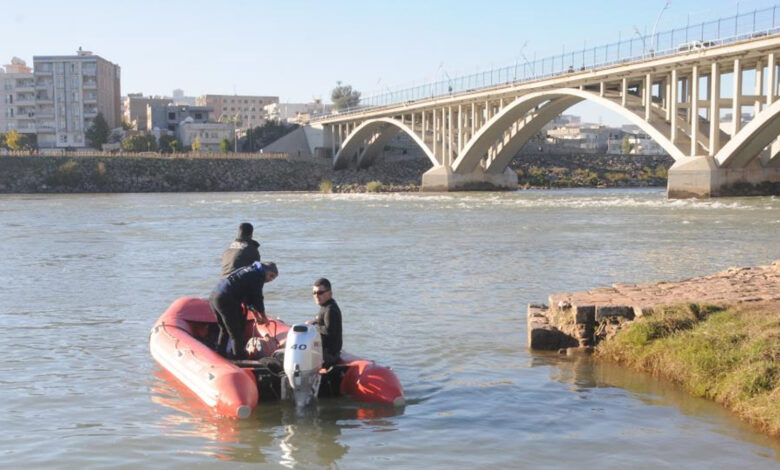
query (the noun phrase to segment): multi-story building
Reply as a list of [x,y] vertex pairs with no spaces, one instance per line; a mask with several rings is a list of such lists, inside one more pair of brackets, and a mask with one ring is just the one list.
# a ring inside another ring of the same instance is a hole
[[156,129],[161,130],[166,130],[172,133],[177,133],[179,125],[184,121],[189,118],[191,122],[200,123],[204,123],[209,122],[212,110],[210,107],[198,106],[149,104],[147,107],[147,130],[152,131]]
[[183,89],[173,89],[173,104],[178,105],[182,105],[195,106],[197,105],[196,101],[197,101],[196,97],[192,96],[185,96]]
[[31,68],[27,66],[24,60],[13,57],[10,64],[0,67],[0,134],[13,130],[22,133],[36,133],[35,120],[36,108],[34,78]]
[[320,100],[316,99],[309,103],[272,103],[264,107],[265,113],[268,120],[272,120],[285,122],[306,123],[313,117],[328,113],[332,110],[332,104],[323,104]]
[[225,138],[232,142],[232,125],[226,123],[204,122],[195,122],[190,118],[186,118],[178,127],[176,136],[183,148],[191,147],[196,140],[200,145],[200,151],[207,151],[216,152],[220,150],[221,143]]
[[110,129],[118,127],[121,121],[120,67],[88,51],[80,50],[73,56],[33,56],[36,98],[36,122],[38,137],[38,146],[42,148],[65,147],[87,147],[85,133],[98,113],[102,114]]
[[279,102],[278,96],[257,96],[235,95],[210,95],[208,94],[197,97],[197,106],[207,106],[213,109],[213,115],[215,120],[236,120],[242,128],[258,125],[264,118],[264,107],[270,104]]
[[135,130],[148,130],[147,116],[148,114],[147,106],[152,105],[167,106],[173,103],[173,99],[166,97],[152,96],[144,97],[142,93],[129,93],[123,100],[123,104],[122,108],[124,120]]

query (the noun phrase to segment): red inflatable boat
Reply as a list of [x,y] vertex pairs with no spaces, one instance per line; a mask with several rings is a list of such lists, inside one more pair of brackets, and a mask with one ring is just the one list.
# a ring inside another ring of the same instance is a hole
[[[157,321],[150,333],[150,351],[157,363],[180,381],[221,416],[248,418],[260,400],[269,401],[280,398],[279,388],[285,385],[287,379],[278,368],[269,370],[267,361],[257,360],[231,361],[221,356],[207,345],[212,342],[216,328],[216,319],[205,298],[180,298],[173,303]],[[319,396],[347,395],[364,402],[403,406],[405,402],[402,386],[392,370],[342,351],[340,363],[327,371],[319,371],[325,382],[319,388]],[[256,325],[252,317],[248,315],[246,338],[263,338],[259,341],[264,356],[269,357],[272,352],[284,346],[291,327],[277,319]],[[295,327],[305,329],[305,325]],[[291,375],[289,382],[294,383]]]

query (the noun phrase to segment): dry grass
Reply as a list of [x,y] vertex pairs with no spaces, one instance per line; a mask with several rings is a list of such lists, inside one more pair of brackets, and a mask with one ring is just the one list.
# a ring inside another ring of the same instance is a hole
[[331,180],[325,179],[319,184],[319,188],[320,192],[325,193],[332,193],[333,191],[333,184]]
[[600,344],[597,350],[599,356],[666,378],[680,384],[693,395],[715,400],[771,435],[780,436],[780,303],[742,305],[726,309],[703,305],[677,305],[657,309],[652,315],[639,319],[614,339]]

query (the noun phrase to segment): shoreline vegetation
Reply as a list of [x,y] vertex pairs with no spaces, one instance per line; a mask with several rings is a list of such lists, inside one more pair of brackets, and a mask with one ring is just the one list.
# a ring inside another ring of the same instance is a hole
[[[420,192],[422,174],[432,167],[427,159],[401,155],[389,156],[371,168],[334,171],[329,160],[291,157],[285,154],[164,154],[146,152],[138,154],[111,154],[86,152],[57,155],[0,155],[0,193],[74,193],[270,191],[307,191],[328,193]],[[538,154],[517,156],[510,167],[518,173],[519,189],[542,189],[588,187],[631,187],[666,186],[666,169],[673,163],[668,156],[561,155]]]
[[670,305],[654,308],[652,314],[639,318],[609,341],[602,342],[595,348],[595,357],[612,361],[676,383],[694,396],[713,400],[771,436],[780,437],[780,324],[780,301],[752,304],[741,304],[728,307],[698,303]]
[[557,351],[568,356],[593,355],[594,359],[610,361],[673,382],[694,396],[713,400],[765,433],[780,438],[780,259],[766,265],[730,268],[707,276],[645,284],[616,283],[609,287],[597,287],[587,291],[550,294],[547,305],[532,304],[528,305],[528,346],[532,349]]

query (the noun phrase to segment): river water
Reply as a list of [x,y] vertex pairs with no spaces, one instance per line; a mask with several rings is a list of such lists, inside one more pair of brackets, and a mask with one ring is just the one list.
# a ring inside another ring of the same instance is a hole
[[[527,351],[525,311],[528,302],[544,302],[550,293],[586,289],[618,282],[650,282],[704,275],[736,265],[766,264],[780,257],[780,198],[667,201],[662,190],[646,190],[586,190],[497,193],[334,195],[299,193],[224,193],[24,196],[0,196],[0,315],[2,360],[0,364],[0,465],[4,468],[391,468],[395,469],[504,468],[780,468],[780,442],[758,434],[709,401],[691,398],[669,383],[603,363]],[[310,298],[311,281],[320,276],[329,277],[344,315],[345,350],[393,367],[405,388],[408,404],[399,410],[365,406],[346,398],[324,400],[302,414],[284,403],[261,404],[249,420],[237,422],[217,418],[160,371],[148,352],[148,329],[177,296],[207,296],[219,273],[219,256],[241,221],[254,222],[264,260],[278,262],[281,277],[265,287],[268,313],[293,323],[311,319],[317,309]]]

